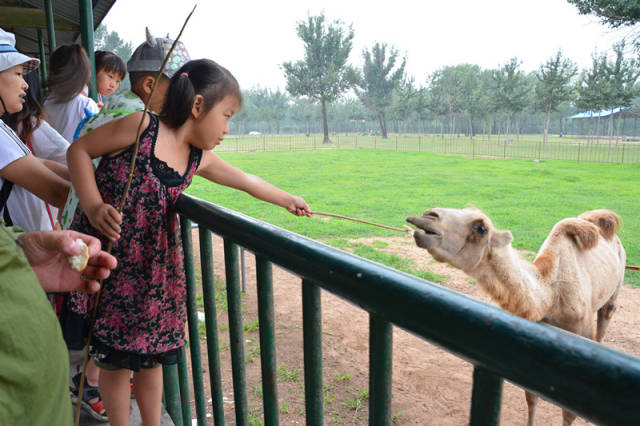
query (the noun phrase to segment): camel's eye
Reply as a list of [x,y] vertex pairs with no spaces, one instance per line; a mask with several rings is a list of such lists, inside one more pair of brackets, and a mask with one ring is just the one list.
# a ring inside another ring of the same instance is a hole
[[473,224],[472,227],[473,232],[479,235],[484,235],[487,233],[487,229],[482,221],[478,221]]

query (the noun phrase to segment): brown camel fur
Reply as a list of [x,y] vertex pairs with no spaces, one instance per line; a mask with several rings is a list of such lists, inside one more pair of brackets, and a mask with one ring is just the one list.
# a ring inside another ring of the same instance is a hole
[[[626,258],[626,254],[616,233],[620,224],[618,214],[607,210],[595,210],[584,213],[577,218],[563,219],[555,225],[532,263],[521,258],[511,245],[513,237],[510,231],[498,231],[484,213],[476,209],[454,209],[436,208],[427,211],[420,217],[410,217],[406,220],[419,228],[414,234],[416,245],[426,249],[438,261],[448,263],[476,279],[479,284],[504,310],[535,322],[545,322],[596,341],[601,342],[616,305],[616,299],[623,281]],[[534,426],[537,396],[526,392],[528,408],[528,426]],[[563,409],[563,425],[569,426],[577,416]],[[594,319],[597,312],[597,327],[594,332]]]

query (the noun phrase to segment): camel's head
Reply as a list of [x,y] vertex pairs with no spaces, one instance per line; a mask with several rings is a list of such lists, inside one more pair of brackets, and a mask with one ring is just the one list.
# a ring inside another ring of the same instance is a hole
[[436,260],[447,263],[466,272],[470,272],[474,270],[492,249],[503,247],[511,243],[513,238],[510,231],[502,231],[496,230],[491,221],[482,211],[472,208],[461,209],[435,208],[425,211],[421,217],[408,217],[407,221],[418,228],[414,233],[414,238],[418,246],[427,249]]

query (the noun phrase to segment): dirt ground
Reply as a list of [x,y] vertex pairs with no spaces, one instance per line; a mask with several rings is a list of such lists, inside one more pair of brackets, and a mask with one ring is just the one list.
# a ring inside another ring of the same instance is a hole
[[[472,379],[471,365],[394,326],[392,400],[393,423],[401,425],[468,425]],[[368,330],[369,318],[366,312],[328,293],[322,291],[323,365],[325,404],[324,424],[368,424]],[[304,377],[302,347],[301,280],[274,265],[273,273],[277,352],[279,378],[280,424],[304,424]],[[245,251],[246,293],[243,299],[246,376],[251,424],[261,424],[262,410],[260,363],[258,351],[259,337],[255,325],[257,314],[255,264],[253,256]],[[489,298],[465,274],[446,265],[434,262],[426,251],[415,246],[412,240],[405,237],[375,238],[355,240],[370,246],[375,241],[388,244],[382,251],[413,260],[413,269],[427,270],[448,276],[446,287],[488,302]],[[624,286],[620,295],[618,309],[614,315],[603,344],[640,357],[640,290]],[[232,381],[228,342],[228,321],[221,297],[217,310],[221,353],[226,423],[235,424]],[[526,406],[524,391],[505,381],[500,424],[509,426],[526,424]],[[538,425],[558,425],[562,423],[561,409],[541,400],[537,412]],[[223,249],[221,239],[214,236],[214,269],[216,277],[224,281]],[[207,391],[209,387],[206,357],[206,341],[202,343]],[[590,424],[579,418],[574,425]],[[198,243],[197,230],[194,230],[194,245]],[[207,409],[210,414],[212,407],[209,403]]]

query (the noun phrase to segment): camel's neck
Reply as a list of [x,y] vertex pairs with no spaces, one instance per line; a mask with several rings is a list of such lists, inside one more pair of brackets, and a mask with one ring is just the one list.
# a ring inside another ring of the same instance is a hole
[[537,269],[534,265],[521,258],[511,245],[497,249],[493,249],[490,254],[471,274],[502,308],[514,314],[533,321],[539,321],[546,315],[552,304],[554,295],[552,288],[541,279]]

